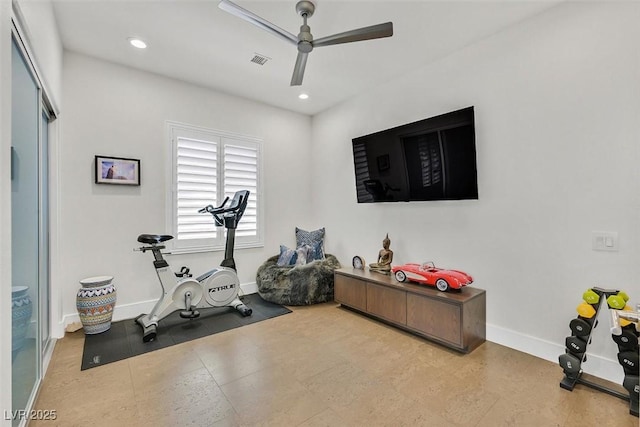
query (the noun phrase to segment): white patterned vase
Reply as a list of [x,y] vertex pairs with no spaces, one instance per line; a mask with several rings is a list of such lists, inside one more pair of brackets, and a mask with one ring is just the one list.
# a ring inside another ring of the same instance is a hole
[[96,334],[104,332],[110,329],[111,325],[112,317],[117,297],[116,288],[111,283],[114,277],[110,276],[98,276],[84,279],[80,281],[81,287],[78,291],[76,300],[76,304],[80,319],[82,323],[85,334]]
[[15,354],[23,347],[32,314],[32,302],[27,293],[29,288],[26,286],[13,286],[12,291],[12,354]]

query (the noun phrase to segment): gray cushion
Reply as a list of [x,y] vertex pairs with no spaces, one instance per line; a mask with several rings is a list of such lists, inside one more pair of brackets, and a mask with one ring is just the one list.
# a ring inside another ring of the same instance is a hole
[[313,259],[324,259],[325,256],[324,251],[324,245],[325,227],[312,231],[307,231],[296,227],[295,230],[296,242],[296,246],[299,247],[303,245],[308,245],[313,249],[314,253],[312,256]]
[[334,284],[334,269],[342,267],[336,257],[327,253],[325,259],[312,261],[304,265],[294,266],[277,266],[278,255],[271,257],[260,266],[257,272],[256,279],[260,296],[267,301],[285,305],[306,305],[324,302],[333,300]]
[[297,254],[295,250],[289,248],[284,245],[280,245],[280,254],[277,260],[277,266],[284,266],[295,265],[297,258]]

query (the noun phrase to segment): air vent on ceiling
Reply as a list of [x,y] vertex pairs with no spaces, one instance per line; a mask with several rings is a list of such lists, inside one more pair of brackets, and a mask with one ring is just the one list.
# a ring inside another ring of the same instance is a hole
[[271,58],[268,57],[257,53],[256,52],[251,60],[251,62],[256,63],[260,65],[264,65],[267,61],[271,59]]

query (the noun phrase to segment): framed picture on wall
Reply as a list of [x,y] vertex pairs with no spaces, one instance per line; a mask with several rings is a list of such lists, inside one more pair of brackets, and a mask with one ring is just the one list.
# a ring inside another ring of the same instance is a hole
[[95,155],[95,184],[133,185],[140,186],[140,160],[108,156],[101,156]]

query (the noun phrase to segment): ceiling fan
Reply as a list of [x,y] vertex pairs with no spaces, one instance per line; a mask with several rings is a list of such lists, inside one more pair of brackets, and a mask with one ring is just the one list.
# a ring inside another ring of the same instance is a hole
[[249,11],[228,0],[220,0],[219,8],[241,18],[258,27],[289,42],[297,45],[298,53],[290,85],[295,86],[301,86],[306,65],[308,54],[316,47],[389,37],[393,35],[393,26],[391,22],[360,28],[332,35],[314,40],[307,22],[307,18],[311,17],[315,10],[315,2],[310,0],[299,0],[296,5],[296,12],[303,17],[303,23],[300,28],[300,32],[297,36],[271,23]]

